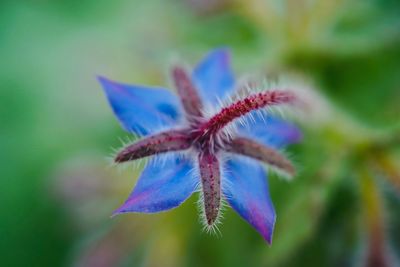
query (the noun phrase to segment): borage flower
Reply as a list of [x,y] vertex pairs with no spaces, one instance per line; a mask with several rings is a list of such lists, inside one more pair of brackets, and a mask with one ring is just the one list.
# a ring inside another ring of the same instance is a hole
[[[115,161],[119,163],[153,156],[142,173],[133,191],[125,202],[114,214],[132,212],[153,213],[167,210],[177,207],[195,192],[200,191],[200,203],[205,225],[208,229],[213,228],[219,221],[222,205],[226,200],[232,208],[258,231],[268,243],[271,243],[276,216],[268,190],[267,177],[261,162],[290,175],[294,175],[294,169],[289,160],[276,150],[284,145],[298,141],[301,135],[296,127],[280,119],[265,115],[259,115],[257,111],[264,110],[274,105],[291,104],[296,100],[292,92],[285,90],[264,90],[239,94],[235,90],[233,73],[231,69],[229,52],[223,48],[210,52],[194,69],[190,76],[183,67],[175,66],[172,70],[172,77],[176,87],[178,97],[165,89],[117,83],[103,78],[99,78],[114,112],[125,129],[129,132],[142,136],[140,140],[123,148],[116,156]],[[219,99],[230,99],[228,104],[219,104]],[[218,110],[210,116],[210,110]]]

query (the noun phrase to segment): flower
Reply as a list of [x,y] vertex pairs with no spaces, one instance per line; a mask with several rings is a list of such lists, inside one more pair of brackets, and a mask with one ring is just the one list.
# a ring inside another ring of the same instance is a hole
[[[194,69],[191,75],[182,67],[176,65],[172,70],[172,77],[177,90],[177,96],[166,89],[135,85],[120,84],[102,77],[99,78],[114,113],[127,131],[142,136],[140,140],[123,148],[114,158],[117,163],[153,156],[143,171],[133,191],[125,202],[114,214],[130,212],[153,213],[167,210],[177,207],[196,191],[200,191],[200,204],[206,228],[213,228],[219,221],[222,203],[226,201],[237,213],[257,230],[267,242],[271,243],[276,216],[269,193],[266,173],[262,167],[262,163],[289,174],[294,175],[293,165],[277,149],[301,139],[301,133],[294,125],[272,116],[259,115],[257,112],[275,105],[292,104],[296,99],[294,94],[287,90],[264,90],[239,94],[235,88],[234,76],[230,66],[230,55],[228,50],[222,48],[210,52]],[[224,99],[230,102],[221,106],[219,99]],[[214,113],[209,111],[215,109]]]

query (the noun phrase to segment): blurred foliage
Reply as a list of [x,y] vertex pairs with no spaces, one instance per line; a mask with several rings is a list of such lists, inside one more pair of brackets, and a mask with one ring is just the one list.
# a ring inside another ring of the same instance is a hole
[[[312,266],[394,266],[400,250],[400,2],[395,0],[182,0],[160,1],[51,0],[21,1],[3,0],[0,4],[0,140],[0,254],[1,266]],[[289,148],[300,169],[300,175],[290,184],[270,174],[270,186],[278,217],[273,245],[269,248],[252,229],[231,211],[226,212],[221,238],[202,233],[195,206],[196,195],[177,210],[155,215],[128,215],[110,219],[111,211],[123,201],[134,184],[138,171],[129,169],[118,172],[105,159],[127,134],[122,131],[113,117],[95,77],[101,74],[117,80],[135,83],[166,85],[168,65],[177,55],[192,64],[215,45],[232,47],[234,67],[237,73],[262,72],[271,78],[283,73],[293,73],[304,78],[326,97],[316,98],[315,107],[322,101],[332,111],[321,121],[306,117],[300,122],[305,134],[304,143]]]

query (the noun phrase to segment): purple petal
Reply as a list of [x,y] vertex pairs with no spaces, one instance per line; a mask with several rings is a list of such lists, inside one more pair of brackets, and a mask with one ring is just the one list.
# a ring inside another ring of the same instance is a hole
[[272,201],[269,194],[266,174],[260,164],[255,161],[241,157],[235,156],[232,160],[228,161],[223,183],[223,192],[228,202],[235,211],[258,231],[269,244],[271,244],[273,231],[276,217]]
[[154,160],[147,165],[140,177],[133,191],[123,205],[114,212],[114,215],[122,213],[131,212],[154,213],[171,209],[178,206],[191,196],[191,195],[196,189],[198,182],[190,173],[193,168],[192,164],[188,161],[174,156],[161,159],[159,158]]
[[99,80],[106,94],[110,104],[115,114],[125,129],[130,132],[133,132],[140,135],[146,135],[157,131],[166,126],[172,126],[179,118],[181,111],[179,101],[172,93],[165,89],[123,84],[112,81],[99,76]]
[[213,104],[217,103],[217,99],[222,99],[225,95],[234,89],[234,76],[230,64],[230,54],[228,49],[217,49],[210,52],[195,68],[193,72],[192,77],[204,101],[207,101]]
[[282,119],[271,116],[266,116],[266,118],[261,118],[256,112],[253,116],[254,120],[247,118],[248,126],[240,125],[239,130],[242,135],[252,138],[263,144],[276,148],[280,148],[289,144],[295,143],[299,142],[302,138],[302,134],[299,128],[298,128],[293,124]]

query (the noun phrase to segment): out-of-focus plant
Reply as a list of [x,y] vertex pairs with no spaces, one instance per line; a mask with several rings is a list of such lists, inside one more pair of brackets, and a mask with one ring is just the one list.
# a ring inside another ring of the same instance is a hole
[[[332,166],[330,162],[326,164],[332,169],[327,173],[322,171],[326,166],[316,172],[322,174],[323,184],[329,189],[334,179],[355,179],[347,182],[358,188],[358,211],[360,232],[365,233],[361,236],[361,240],[367,240],[363,257],[356,258],[354,262],[364,262],[364,266],[397,266],[397,259],[392,253],[393,249],[389,245],[391,241],[390,235],[387,233],[389,216],[386,210],[382,191],[387,183],[395,195],[400,196],[399,185],[399,166],[400,158],[393,155],[400,145],[399,133],[400,127],[396,126],[387,130],[379,129],[374,129],[353,119],[345,113],[335,108],[319,95],[310,91],[308,101],[321,104],[312,106],[309,114],[318,114],[307,118],[303,121],[309,126],[311,130],[319,133],[323,132],[326,138],[324,141],[328,148],[326,153],[330,154],[330,159],[337,162]],[[344,171],[342,174],[338,175],[334,173]]]

